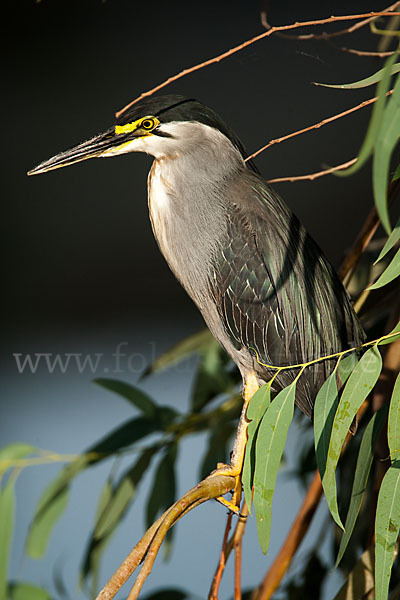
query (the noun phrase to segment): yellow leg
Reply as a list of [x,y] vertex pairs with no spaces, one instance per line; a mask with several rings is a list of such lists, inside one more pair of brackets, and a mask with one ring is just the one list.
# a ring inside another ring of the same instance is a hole
[[221,475],[230,475],[235,477],[235,487],[233,493],[232,500],[229,501],[222,497],[215,498],[220,502],[238,515],[242,489],[241,478],[247,440],[247,435],[248,421],[246,415],[247,410],[250,400],[259,387],[255,373],[251,372],[245,379],[244,392],[244,401],[233,449],[230,464],[228,465],[219,464],[217,468],[212,474]]

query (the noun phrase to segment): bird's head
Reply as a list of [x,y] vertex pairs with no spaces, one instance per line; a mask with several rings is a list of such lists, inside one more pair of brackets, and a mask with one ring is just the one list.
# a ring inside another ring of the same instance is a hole
[[[107,157],[130,152],[144,152],[157,157],[173,156],[185,151],[192,145],[198,143],[202,136],[207,136],[207,132],[217,131],[228,139],[244,157],[245,151],[240,141],[234,133],[214,111],[196,100],[174,95],[147,98],[123,111],[116,121],[115,125],[104,132],[64,152],[58,154],[29,171],[27,175],[35,175],[66,166],[91,158],[100,157]],[[196,130],[199,135],[195,136]]]

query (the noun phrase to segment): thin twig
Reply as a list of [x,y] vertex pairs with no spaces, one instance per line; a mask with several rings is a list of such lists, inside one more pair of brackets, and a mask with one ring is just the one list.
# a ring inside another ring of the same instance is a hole
[[219,560],[218,565],[216,570],[208,597],[208,600],[218,600],[218,594],[220,583],[222,579],[222,575],[225,568],[227,558],[226,551],[228,541],[228,537],[231,526],[233,513],[229,512],[225,529],[224,533],[222,546]]
[[234,592],[234,600],[241,600],[242,597],[241,592],[241,579],[242,557],[242,542],[248,515],[248,508],[246,502],[244,501],[242,506],[240,518],[239,519],[232,539],[233,545],[235,552],[235,569]]
[[272,27],[268,30],[212,58],[197,64],[180,72],[164,81],[153,88],[143,93],[128,104],[115,114],[117,118],[130,107],[144,98],[150,96],[161,89],[189,74],[219,62],[251,45],[260,40],[280,31],[290,30],[302,27],[320,25],[340,21],[364,19],[366,17],[370,20],[383,16],[400,15],[400,13],[395,13],[388,10],[378,12],[374,11],[366,13],[354,15],[346,15],[332,16],[328,18],[294,23],[287,25]]
[[358,157],[356,157],[335,167],[331,167],[327,169],[306,175],[277,178],[267,180],[268,183],[289,182],[304,180],[308,180],[312,181],[318,178],[349,167],[355,163]]
[[[246,502],[244,500],[237,522],[234,532],[229,540],[229,542],[225,545],[223,562],[221,559],[216,571],[210,590],[208,598],[211,600],[218,597],[218,589],[222,575],[222,572],[231,553],[237,544],[241,543],[241,540],[244,534],[247,521],[247,517],[249,513]],[[223,566],[221,574],[216,577],[221,563]]]
[[[373,97],[373,98],[366,100],[355,106],[342,112],[326,118],[319,122],[281,137],[270,140],[268,143],[246,158],[245,162],[254,158],[273,145],[280,143],[296,136],[307,132],[311,130],[319,128],[340,118],[348,115],[377,101],[378,97]],[[394,91],[390,89],[387,95],[391,94]]]
[[358,56],[373,57],[383,58],[388,57],[393,55],[396,51],[387,51],[383,52],[375,51],[364,51],[356,49],[346,47],[342,46],[336,46],[342,51],[347,52],[351,54],[354,54]]
[[[329,33],[327,32],[323,32],[319,34],[312,34],[314,33],[297,35],[285,34],[277,34],[282,38],[296,40],[308,40],[312,39],[317,40],[325,40],[347,34],[350,34],[368,24],[377,18],[376,16],[371,16],[349,27],[338,31]],[[261,11],[261,23],[268,31],[272,28],[267,21],[266,11]],[[398,1],[383,10],[382,12],[386,13],[394,10],[400,3]]]

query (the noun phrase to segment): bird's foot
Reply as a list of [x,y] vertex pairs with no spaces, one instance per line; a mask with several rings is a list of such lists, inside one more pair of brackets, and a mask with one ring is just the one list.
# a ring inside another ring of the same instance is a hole
[[226,475],[234,477],[235,483],[233,488],[232,499],[228,500],[222,496],[216,497],[215,499],[238,516],[240,516],[240,503],[242,491],[241,470],[237,465],[231,464],[218,463],[217,468],[211,473],[209,477],[220,475]]

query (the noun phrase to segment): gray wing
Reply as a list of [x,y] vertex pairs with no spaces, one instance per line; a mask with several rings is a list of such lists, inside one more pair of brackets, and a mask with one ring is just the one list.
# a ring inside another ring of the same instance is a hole
[[[220,317],[231,342],[239,349],[255,350],[260,363],[282,366],[301,363],[359,344],[364,336],[342,284],[321,251],[296,218],[259,176],[248,173],[245,184],[236,182],[236,188],[229,190],[236,201],[227,203],[227,236],[222,242],[220,254],[214,258],[213,291]],[[297,385],[296,402],[303,412],[311,417],[315,394],[332,367],[326,361],[306,369]],[[276,379],[275,389],[280,389],[290,384],[298,374],[299,368],[281,372]],[[275,372],[255,361],[254,367],[259,377],[267,382]]]

